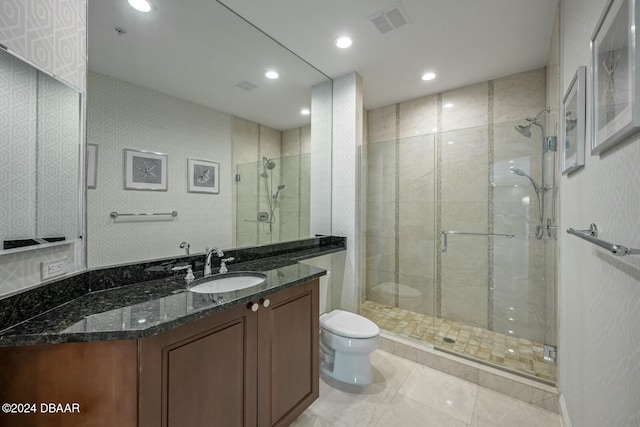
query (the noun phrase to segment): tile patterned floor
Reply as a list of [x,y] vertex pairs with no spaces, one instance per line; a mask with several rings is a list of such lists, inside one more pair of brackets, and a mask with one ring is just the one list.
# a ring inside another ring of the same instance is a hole
[[[510,369],[538,378],[552,382],[556,382],[556,364],[543,359],[543,344],[524,339],[520,339],[485,329],[414,312],[369,301],[365,301],[361,306],[361,314],[375,322],[382,329],[406,338],[429,343],[440,348],[489,363],[493,365]],[[455,342],[445,342],[451,339]]]
[[290,425],[294,427],[323,426],[348,427],[410,427],[414,426],[427,427],[452,426],[471,427],[543,427],[561,427],[559,415],[536,407],[457,378],[382,351],[378,350],[371,354],[371,360],[374,370],[374,383],[365,387],[347,386],[324,376],[320,378],[320,398]]

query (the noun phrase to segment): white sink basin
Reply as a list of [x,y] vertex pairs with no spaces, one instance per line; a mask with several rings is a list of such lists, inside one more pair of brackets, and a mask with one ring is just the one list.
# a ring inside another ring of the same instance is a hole
[[189,291],[198,293],[209,294],[235,291],[259,285],[266,281],[266,275],[260,273],[248,272],[232,272],[230,273],[220,274],[201,279],[186,289]]

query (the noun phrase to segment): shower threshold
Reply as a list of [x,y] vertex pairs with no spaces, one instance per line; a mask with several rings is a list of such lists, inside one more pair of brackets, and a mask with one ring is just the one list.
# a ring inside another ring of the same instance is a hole
[[557,367],[555,362],[545,360],[544,344],[491,331],[486,329],[415,312],[366,300],[361,306],[361,314],[374,322],[383,330],[401,337],[422,343],[439,350],[490,366],[539,381],[549,385],[555,384]]

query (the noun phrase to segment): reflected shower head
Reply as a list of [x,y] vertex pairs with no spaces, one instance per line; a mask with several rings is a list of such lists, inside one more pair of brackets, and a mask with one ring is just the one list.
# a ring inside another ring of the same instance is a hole
[[515,126],[515,130],[521,134],[522,135],[528,138],[532,136],[531,135],[530,124],[528,125],[519,125]]
[[277,191],[273,197],[274,200],[277,200],[279,194],[281,190],[283,190],[285,187],[284,183],[277,186]]
[[265,157],[263,157],[263,162],[266,169],[273,170],[276,166],[275,162],[272,160]]
[[263,162],[263,172],[259,175],[263,178],[268,178],[267,170],[273,170],[276,166],[275,162],[272,160],[265,157],[262,158]]

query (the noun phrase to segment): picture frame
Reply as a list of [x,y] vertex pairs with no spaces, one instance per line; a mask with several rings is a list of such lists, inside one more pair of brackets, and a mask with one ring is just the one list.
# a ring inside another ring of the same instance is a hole
[[602,153],[623,141],[640,129],[640,84],[634,71],[640,69],[639,56],[635,50],[638,43],[638,32],[634,31],[640,12],[636,6],[636,0],[609,0],[602,14],[591,39],[591,155]]
[[220,170],[220,163],[207,160],[188,158],[187,161],[187,172],[188,192],[195,193],[219,194]]
[[562,174],[567,175],[583,167],[585,162],[586,99],[586,66],[579,66],[562,101],[561,112],[561,133],[562,137],[561,146]]
[[97,173],[98,151],[98,145],[94,144],[87,144],[87,189],[97,189]]
[[168,191],[168,157],[166,154],[132,149],[124,149],[124,190]]

